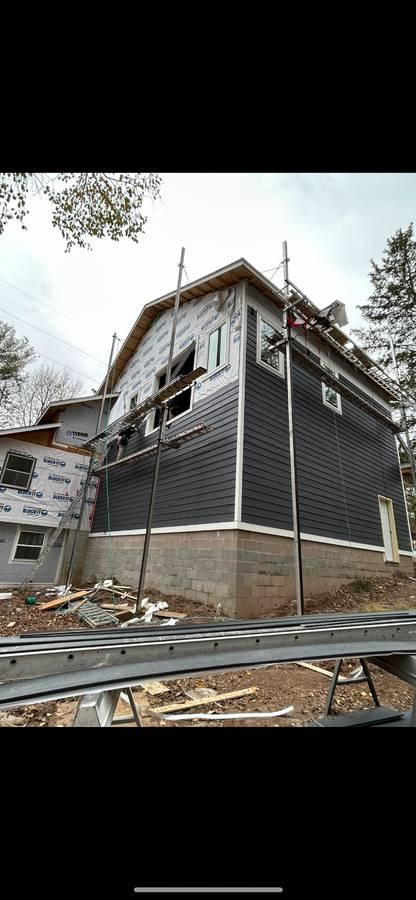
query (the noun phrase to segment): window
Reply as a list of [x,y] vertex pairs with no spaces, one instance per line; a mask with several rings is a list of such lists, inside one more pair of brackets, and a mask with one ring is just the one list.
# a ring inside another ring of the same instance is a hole
[[[341,395],[331,386],[323,382],[322,383],[322,392],[324,404],[342,415]],[[338,374],[328,366],[321,363],[326,370],[335,377],[338,378]]]
[[207,369],[208,373],[218,368],[226,363],[227,359],[227,322],[225,321],[209,335],[208,358],[208,362]]
[[42,550],[45,536],[45,532],[33,532],[21,530],[17,542],[13,559],[19,561],[36,561],[38,558]]
[[[195,344],[193,344],[173,362],[172,366],[171,381],[181,375],[188,374],[194,370],[195,352]],[[168,411],[168,422],[191,409],[192,399],[192,386],[181,392],[170,401]],[[163,387],[166,381],[166,369],[157,377],[156,391]],[[152,428],[157,428],[160,423],[160,410],[156,409],[154,415]]]
[[260,316],[258,316],[257,347],[257,362],[277,374],[284,376],[284,357],[281,348],[277,346],[283,339],[283,334],[275,327],[266,321]]
[[379,503],[380,514],[382,531],[385,554],[385,562],[400,562],[399,550],[398,546],[393,504],[391,499],[379,495],[378,499]]
[[137,406],[138,394],[136,394],[130,398],[130,410],[134,409]]
[[36,463],[36,459],[32,457],[21,456],[12,452],[8,452],[6,458],[1,479],[1,484],[14,488],[27,489],[30,485],[34,468]]

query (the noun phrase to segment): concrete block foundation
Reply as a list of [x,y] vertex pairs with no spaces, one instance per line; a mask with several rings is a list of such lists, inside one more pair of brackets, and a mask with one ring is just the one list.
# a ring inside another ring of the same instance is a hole
[[[280,607],[295,596],[293,557],[293,544],[290,538],[237,529],[154,534],[151,540],[146,585],[168,595],[176,594],[215,608],[221,603],[224,614],[243,618],[278,612]],[[383,551],[365,550],[312,541],[302,541],[302,547],[305,596],[322,593],[358,578],[388,575],[393,571],[413,573],[413,561],[411,556],[401,556],[399,564],[384,563]],[[138,585],[144,535],[90,536],[86,542],[85,556],[82,568],[77,567],[81,580],[97,579],[114,576],[122,584],[130,584],[134,590]]]

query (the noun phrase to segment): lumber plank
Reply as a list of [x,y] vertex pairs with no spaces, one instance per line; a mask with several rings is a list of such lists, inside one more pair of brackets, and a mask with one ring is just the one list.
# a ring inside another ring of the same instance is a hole
[[297,665],[309,669],[323,675],[327,677],[333,677],[333,672],[322,668],[313,664],[305,662],[299,662],[295,664]]
[[152,614],[158,617],[171,618],[178,618],[176,619],[186,618],[188,614],[186,613],[178,612],[167,610],[158,610]]
[[196,706],[211,704],[216,703],[219,701],[241,697],[255,693],[258,689],[256,686],[248,688],[234,691],[196,700],[190,700],[185,702],[170,704],[158,707],[152,707],[150,711],[160,714],[193,708]]
[[83,590],[70,594],[66,595],[39,605],[39,609],[44,610],[52,609],[64,604],[69,601],[71,601],[85,596],[87,594],[92,592],[90,591]]
[[100,608],[106,610],[119,612],[120,611],[127,611],[131,608],[126,604],[121,604],[103,603],[99,603]]

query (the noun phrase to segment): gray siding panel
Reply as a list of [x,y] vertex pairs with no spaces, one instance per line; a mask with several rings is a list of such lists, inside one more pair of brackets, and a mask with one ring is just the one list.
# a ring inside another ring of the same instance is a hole
[[[16,530],[20,527],[24,530],[35,532],[47,532],[49,538],[52,529],[43,529],[38,527],[30,522],[20,526],[14,523],[0,522],[0,582],[7,584],[19,583],[25,580],[32,570],[33,563],[29,564],[16,562],[8,563],[16,534]],[[43,564],[33,575],[33,583],[54,583],[60,558],[61,550],[64,539],[64,533],[61,533],[57,541],[57,546],[50,551]]]
[[[295,425],[299,486],[301,530],[306,533],[379,546],[383,544],[378,502],[378,493],[393,499],[399,547],[404,551],[411,548],[394,436],[389,429],[342,396],[342,416],[323,405],[320,377],[294,362]],[[242,518],[244,522],[284,529],[292,529],[286,382],[256,363],[256,312],[248,307]],[[358,389],[346,380],[342,380],[358,393]]]
[[[232,521],[234,516],[238,403],[238,381],[217,392],[207,400],[198,402],[192,411],[170,427],[169,432],[173,434],[202,422],[214,425],[214,430],[177,449],[163,451],[153,525],[157,527],[164,527]],[[145,528],[155,457],[151,456],[108,472],[108,486],[110,530],[117,531]],[[107,480],[104,474],[100,485],[92,531],[99,532],[108,530],[107,507]],[[146,437],[143,430],[132,437],[128,445],[128,454],[155,443],[157,439],[157,431]],[[116,450],[111,450],[110,461],[116,457]]]

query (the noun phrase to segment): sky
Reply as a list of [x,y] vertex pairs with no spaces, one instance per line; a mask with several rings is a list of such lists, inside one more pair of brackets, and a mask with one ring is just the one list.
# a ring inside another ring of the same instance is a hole
[[[0,319],[14,325],[18,336],[27,336],[39,356],[36,364],[54,361],[58,368],[67,366],[82,376],[84,396],[89,394],[104,378],[114,331],[124,340],[145,303],[175,289],[181,248],[185,246],[185,283],[202,277],[243,256],[260,271],[276,268],[282,259],[282,241],[288,241],[289,278],[321,308],[336,299],[345,303],[349,320],[347,331],[360,325],[360,313],[356,306],[365,302],[370,293],[370,258],[380,261],[387,240],[399,227],[406,228],[413,219],[416,205],[416,174],[304,173],[162,173],[161,199],[147,202],[148,225],[138,244],[128,241],[95,240],[92,251],[75,249],[66,254],[64,240],[50,222],[48,202],[34,197],[24,232],[13,222],[0,239]],[[282,268],[273,279],[278,288],[283,286]],[[17,319],[50,333],[45,335]]]

